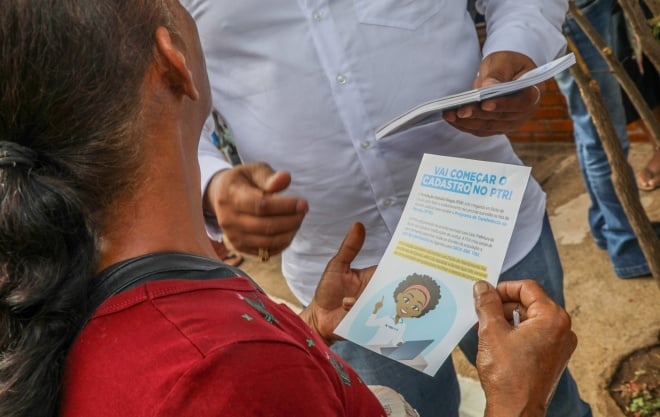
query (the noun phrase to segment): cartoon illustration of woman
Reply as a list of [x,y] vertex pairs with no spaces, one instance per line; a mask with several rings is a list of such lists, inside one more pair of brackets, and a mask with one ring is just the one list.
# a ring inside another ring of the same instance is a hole
[[366,345],[397,346],[402,344],[405,330],[405,323],[404,318],[420,318],[437,306],[441,296],[439,285],[429,276],[414,273],[399,283],[393,294],[396,307],[394,316],[377,317],[377,313],[383,307],[384,295],[374,306],[372,313],[364,324],[369,327],[379,327],[376,333]]

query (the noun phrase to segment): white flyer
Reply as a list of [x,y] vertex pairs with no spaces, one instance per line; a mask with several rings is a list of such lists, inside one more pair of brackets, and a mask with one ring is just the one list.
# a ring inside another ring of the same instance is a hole
[[497,283],[524,192],[531,172],[529,167],[425,154],[422,160],[411,192],[396,230],[370,282],[354,306],[335,330],[336,334],[366,348],[431,375],[435,374],[465,334],[477,322],[472,293],[473,284],[479,280],[486,280],[493,284]]

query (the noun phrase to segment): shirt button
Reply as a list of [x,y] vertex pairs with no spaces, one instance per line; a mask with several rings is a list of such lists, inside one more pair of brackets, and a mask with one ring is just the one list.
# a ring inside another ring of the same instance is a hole
[[393,204],[393,200],[390,198],[386,198],[383,202],[384,206],[388,207],[392,205]]
[[347,83],[347,79],[343,74],[339,74],[336,78],[336,80],[339,84],[343,85]]
[[315,21],[319,21],[324,17],[323,12],[315,12],[316,13],[313,13],[312,17]]
[[365,140],[366,141],[361,142],[361,148],[363,149],[367,149],[371,146],[370,142]]

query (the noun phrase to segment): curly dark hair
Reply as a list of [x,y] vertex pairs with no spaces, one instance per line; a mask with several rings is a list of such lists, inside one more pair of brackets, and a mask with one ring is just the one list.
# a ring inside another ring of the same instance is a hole
[[423,316],[428,312],[435,308],[441,298],[441,293],[439,285],[429,276],[415,273],[408,276],[402,281],[398,285],[393,293],[393,297],[396,303],[396,296],[411,286],[416,285],[421,285],[428,289],[430,297],[427,305],[419,316],[417,316],[418,318]]

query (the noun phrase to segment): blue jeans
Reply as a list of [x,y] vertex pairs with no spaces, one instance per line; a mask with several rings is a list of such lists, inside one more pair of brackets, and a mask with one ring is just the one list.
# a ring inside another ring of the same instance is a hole
[[[579,92],[578,87],[567,70],[556,77],[558,85],[567,100],[570,114],[573,121],[575,141],[578,159],[584,181],[591,200],[588,216],[590,228],[597,245],[603,249],[607,249],[615,273],[622,278],[636,277],[650,274],[650,270],[639,244],[615,191],[611,179],[611,168],[594,125]],[[589,68],[592,76],[599,84],[601,94],[625,155],[627,155],[630,146],[626,131],[625,114],[619,85],[606,63],[573,19],[569,18],[565,23],[564,30],[571,36]],[[607,43],[611,45],[610,15],[614,0],[587,0],[577,3],[591,23]]]
[[[421,417],[457,417],[460,398],[460,394],[454,367],[451,358],[447,360],[436,374],[432,377],[348,342],[341,342],[333,345],[333,349],[353,366],[366,383],[389,386],[401,393],[412,406],[417,409]],[[510,280],[531,277],[535,278],[555,301],[564,306],[563,285],[563,273],[547,215],[544,219],[543,229],[538,241],[530,253],[519,263],[501,275],[501,280]],[[591,417],[590,407],[580,399],[576,384],[567,369],[561,378],[554,397],[547,413],[547,417]],[[471,363],[475,363],[478,342],[476,330],[472,329],[458,345]]]
[[[563,290],[563,272],[555,241],[547,215],[544,216],[542,233],[532,251],[520,262],[501,274],[500,281],[509,281],[524,278],[532,278],[539,283],[553,300],[561,306],[565,305]],[[554,396],[547,413],[547,417],[573,416],[592,417],[590,406],[581,399],[575,382],[567,369],[561,377]],[[477,332],[472,328],[458,345],[471,363],[475,363],[478,343]]]
[[400,363],[349,342],[336,342],[331,348],[350,364],[367,385],[384,385],[392,388],[401,394],[418,412],[421,417],[459,417],[460,392],[456,374],[451,357],[446,361],[434,376],[430,376]]

